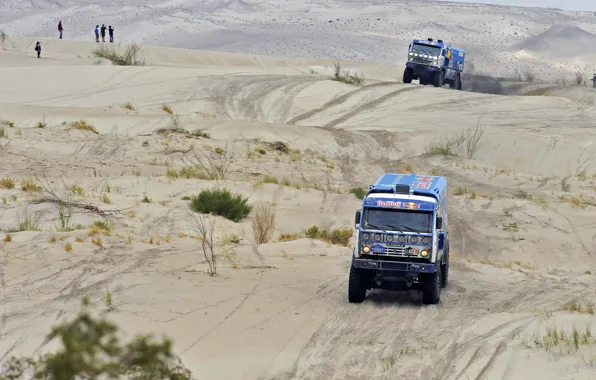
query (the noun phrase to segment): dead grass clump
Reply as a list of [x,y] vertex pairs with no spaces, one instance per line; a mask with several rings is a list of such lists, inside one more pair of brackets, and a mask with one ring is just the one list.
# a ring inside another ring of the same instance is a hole
[[113,65],[128,66],[142,66],[145,64],[144,61],[137,59],[141,49],[140,45],[133,43],[125,47],[124,52],[120,52],[118,48],[110,48],[106,45],[102,44],[96,49],[93,51],[93,55],[98,58],[103,58],[109,60]]
[[281,242],[285,242],[297,240],[301,238],[303,236],[299,233],[282,233],[281,235],[280,233],[279,241]]
[[171,115],[175,114],[174,113],[174,110],[169,106],[166,104],[162,104],[161,109],[165,112]]
[[9,189],[13,189],[15,186],[15,182],[13,179],[6,177],[1,179],[0,180],[0,187],[2,188]]
[[70,242],[66,242],[64,248],[65,251],[67,252],[71,252],[72,250],[72,243]]
[[593,305],[582,305],[581,303],[577,302],[573,302],[566,304],[563,309],[570,312],[574,312],[592,315],[594,315],[594,310]]
[[275,211],[271,205],[261,201],[254,209],[251,220],[251,225],[254,239],[257,244],[261,244],[268,243],[273,235],[277,226],[276,221],[276,216]]
[[127,102],[120,106],[123,107],[121,108],[127,109],[131,111],[135,111],[135,107],[129,102]]
[[221,147],[209,148],[204,151],[202,150],[192,159],[191,165],[201,167],[204,171],[208,179],[213,180],[223,180],[226,176],[230,166],[234,158],[234,144],[230,147],[226,144],[223,148]]
[[95,236],[101,234],[103,234],[109,236],[111,235],[111,227],[109,223],[107,221],[103,220],[97,220],[92,223],[90,230],[88,232],[88,236]]
[[13,231],[40,231],[40,226],[41,213],[36,211],[29,213],[29,212],[26,206],[21,215],[17,215],[17,228]]
[[87,131],[94,132],[92,133],[98,134],[98,133],[94,126],[93,126],[89,124],[84,120],[80,120],[78,121],[74,121],[70,123],[69,124],[69,128],[67,129],[73,129]]
[[3,242],[8,243],[8,242],[12,242],[12,235],[7,233],[3,239]]
[[42,190],[41,186],[36,184],[32,179],[22,179],[21,182],[21,189],[26,192],[38,192]]
[[531,341],[526,343],[529,347],[542,348],[548,351],[556,347],[568,348],[572,352],[578,350],[581,345],[593,344],[595,341],[592,335],[590,326],[586,326],[582,331],[575,326],[569,331],[563,328],[558,328],[553,324],[535,333]]
[[353,234],[353,229],[349,228],[338,229],[332,230],[326,229],[322,229],[317,226],[312,226],[305,230],[304,231],[304,235],[308,238],[320,240],[333,244],[345,246],[349,246],[349,241]]
[[334,75],[332,79],[333,80],[353,85],[358,86],[363,86],[365,82],[363,75],[353,74],[350,73],[349,70],[344,70],[342,71],[340,62],[334,62]]
[[430,156],[437,155],[449,156],[464,155],[469,159],[474,158],[478,149],[481,145],[481,140],[484,134],[484,130],[478,122],[475,128],[468,128],[452,137],[447,137],[442,140],[431,143],[425,150],[426,155]]
[[204,172],[202,167],[199,165],[189,165],[181,168],[178,174],[179,176],[180,177],[188,179],[200,179],[207,180],[211,178]]

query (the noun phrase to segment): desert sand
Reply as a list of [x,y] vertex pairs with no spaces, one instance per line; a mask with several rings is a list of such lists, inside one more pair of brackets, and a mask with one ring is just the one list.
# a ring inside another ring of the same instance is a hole
[[[511,82],[509,96],[401,84],[396,78],[402,63],[342,61],[342,66],[365,75],[364,87],[332,80],[332,59],[272,57],[258,55],[142,45],[143,66],[114,66],[91,55],[97,43],[43,38],[42,60],[35,57],[32,49],[38,37],[12,37],[0,52],[0,117],[4,135],[0,139],[0,179],[13,179],[16,185],[0,187],[0,363],[12,355],[32,355],[53,349],[43,341],[51,326],[75,313],[85,295],[128,335],[150,332],[171,337],[177,354],[198,379],[445,379],[593,379],[596,374],[596,339],[592,337],[596,246],[596,166],[594,93],[590,87]],[[312,225],[330,229],[349,228],[360,202],[349,189],[369,186],[384,170],[446,175],[450,188],[451,279],[439,305],[424,306],[416,293],[372,292],[363,304],[347,303],[347,280],[352,248],[305,237],[299,233]],[[268,202],[275,210],[278,224],[270,243],[256,244],[249,217],[236,223],[217,216],[215,233],[218,273],[211,277],[193,226],[187,198],[216,185],[249,198],[249,203]],[[476,130],[483,131],[476,152],[446,156],[429,153],[430,146]],[[200,162],[204,176],[214,165],[226,168],[223,179],[186,178],[172,174]],[[73,207],[70,220],[61,219],[56,197],[89,207]],[[96,129],[73,129],[69,123],[82,120]],[[279,241],[282,234],[296,234],[296,240]],[[109,231],[92,226],[95,222],[108,223]],[[277,141],[287,145],[288,151],[276,149]],[[553,343],[553,328],[562,338]],[[10,26],[25,25],[15,17]],[[29,220],[36,228],[21,228]]]

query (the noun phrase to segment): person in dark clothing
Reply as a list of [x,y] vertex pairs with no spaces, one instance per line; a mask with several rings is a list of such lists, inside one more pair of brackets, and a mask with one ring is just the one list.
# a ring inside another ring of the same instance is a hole
[[40,42],[37,42],[34,50],[37,52],[37,57],[40,58],[41,51],[41,47]]
[[110,43],[113,43],[114,41],[114,28],[111,27],[111,24],[108,28],[109,35],[110,39]]
[[62,39],[63,34],[63,30],[62,21],[59,21],[58,27],[59,35],[59,39]]
[[101,30],[102,42],[105,42],[106,29],[105,24],[102,24]]
[[99,25],[96,25],[95,31],[96,41],[97,42],[99,42]]

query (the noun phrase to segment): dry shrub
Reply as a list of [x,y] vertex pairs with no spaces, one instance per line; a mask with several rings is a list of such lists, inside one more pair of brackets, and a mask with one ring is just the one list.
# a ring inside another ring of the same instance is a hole
[[270,204],[264,202],[260,202],[255,208],[252,216],[251,225],[255,242],[258,244],[268,243],[272,237],[277,227],[275,210],[273,208]]

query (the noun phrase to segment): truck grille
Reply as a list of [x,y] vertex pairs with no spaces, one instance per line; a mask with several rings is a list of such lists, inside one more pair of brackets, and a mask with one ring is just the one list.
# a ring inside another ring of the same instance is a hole
[[404,247],[391,246],[387,246],[386,249],[386,254],[391,255],[397,255],[402,256],[406,255],[406,248]]

